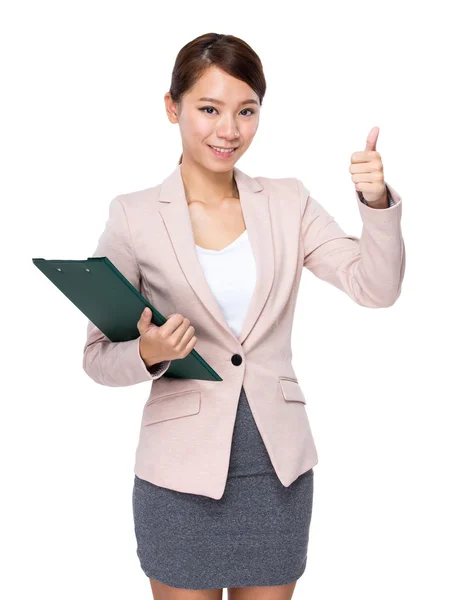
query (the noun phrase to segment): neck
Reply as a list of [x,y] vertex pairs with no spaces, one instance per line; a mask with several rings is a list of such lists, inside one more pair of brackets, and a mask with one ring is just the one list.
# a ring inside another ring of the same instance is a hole
[[180,166],[182,179],[184,184],[187,202],[196,201],[208,204],[214,204],[220,202],[225,198],[239,198],[237,186],[233,176],[233,169],[223,172],[214,172],[204,168],[201,165],[188,162],[183,160]]

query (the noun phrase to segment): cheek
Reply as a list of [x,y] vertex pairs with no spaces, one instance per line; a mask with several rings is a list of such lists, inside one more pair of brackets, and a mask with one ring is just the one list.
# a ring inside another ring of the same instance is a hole
[[198,141],[203,141],[207,137],[212,136],[213,126],[207,119],[198,118],[195,116],[188,121],[184,123],[184,132],[187,136],[189,142]]
[[213,123],[205,119],[202,119],[197,122],[195,134],[198,138],[198,139],[203,140],[211,136],[214,130],[215,132],[215,127]]
[[244,140],[251,141],[255,135],[258,129],[258,121],[254,121],[247,124],[242,128],[241,129],[241,136],[242,136]]

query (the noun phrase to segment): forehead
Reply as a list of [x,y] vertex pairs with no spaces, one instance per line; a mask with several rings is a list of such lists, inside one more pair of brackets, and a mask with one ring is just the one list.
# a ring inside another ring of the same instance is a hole
[[197,100],[203,96],[210,96],[226,102],[234,96],[234,100],[244,100],[252,97],[258,101],[258,96],[247,83],[228,74],[216,67],[211,67],[204,72],[191,89],[188,95],[193,100]]

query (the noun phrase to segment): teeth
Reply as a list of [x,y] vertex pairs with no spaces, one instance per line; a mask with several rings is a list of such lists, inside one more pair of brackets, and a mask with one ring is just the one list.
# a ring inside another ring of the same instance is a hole
[[211,147],[218,151],[222,153],[231,153],[235,150],[233,149],[231,149],[227,150],[212,146]]

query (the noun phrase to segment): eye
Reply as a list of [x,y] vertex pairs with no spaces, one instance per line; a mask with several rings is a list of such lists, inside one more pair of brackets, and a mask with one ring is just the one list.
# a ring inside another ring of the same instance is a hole
[[[198,110],[202,111],[209,110],[211,109],[216,110],[214,107],[210,106],[205,106],[207,107],[203,107]],[[213,113],[208,113],[211,114]]]
[[[201,111],[209,110],[211,109],[216,110],[214,107],[210,106],[206,106],[198,109]],[[255,112],[253,109],[246,108],[248,109],[244,109],[242,110],[247,110],[252,114],[248,115],[244,115],[246,116],[250,116],[256,113]],[[213,114],[211,113],[206,113],[209,114]]]

